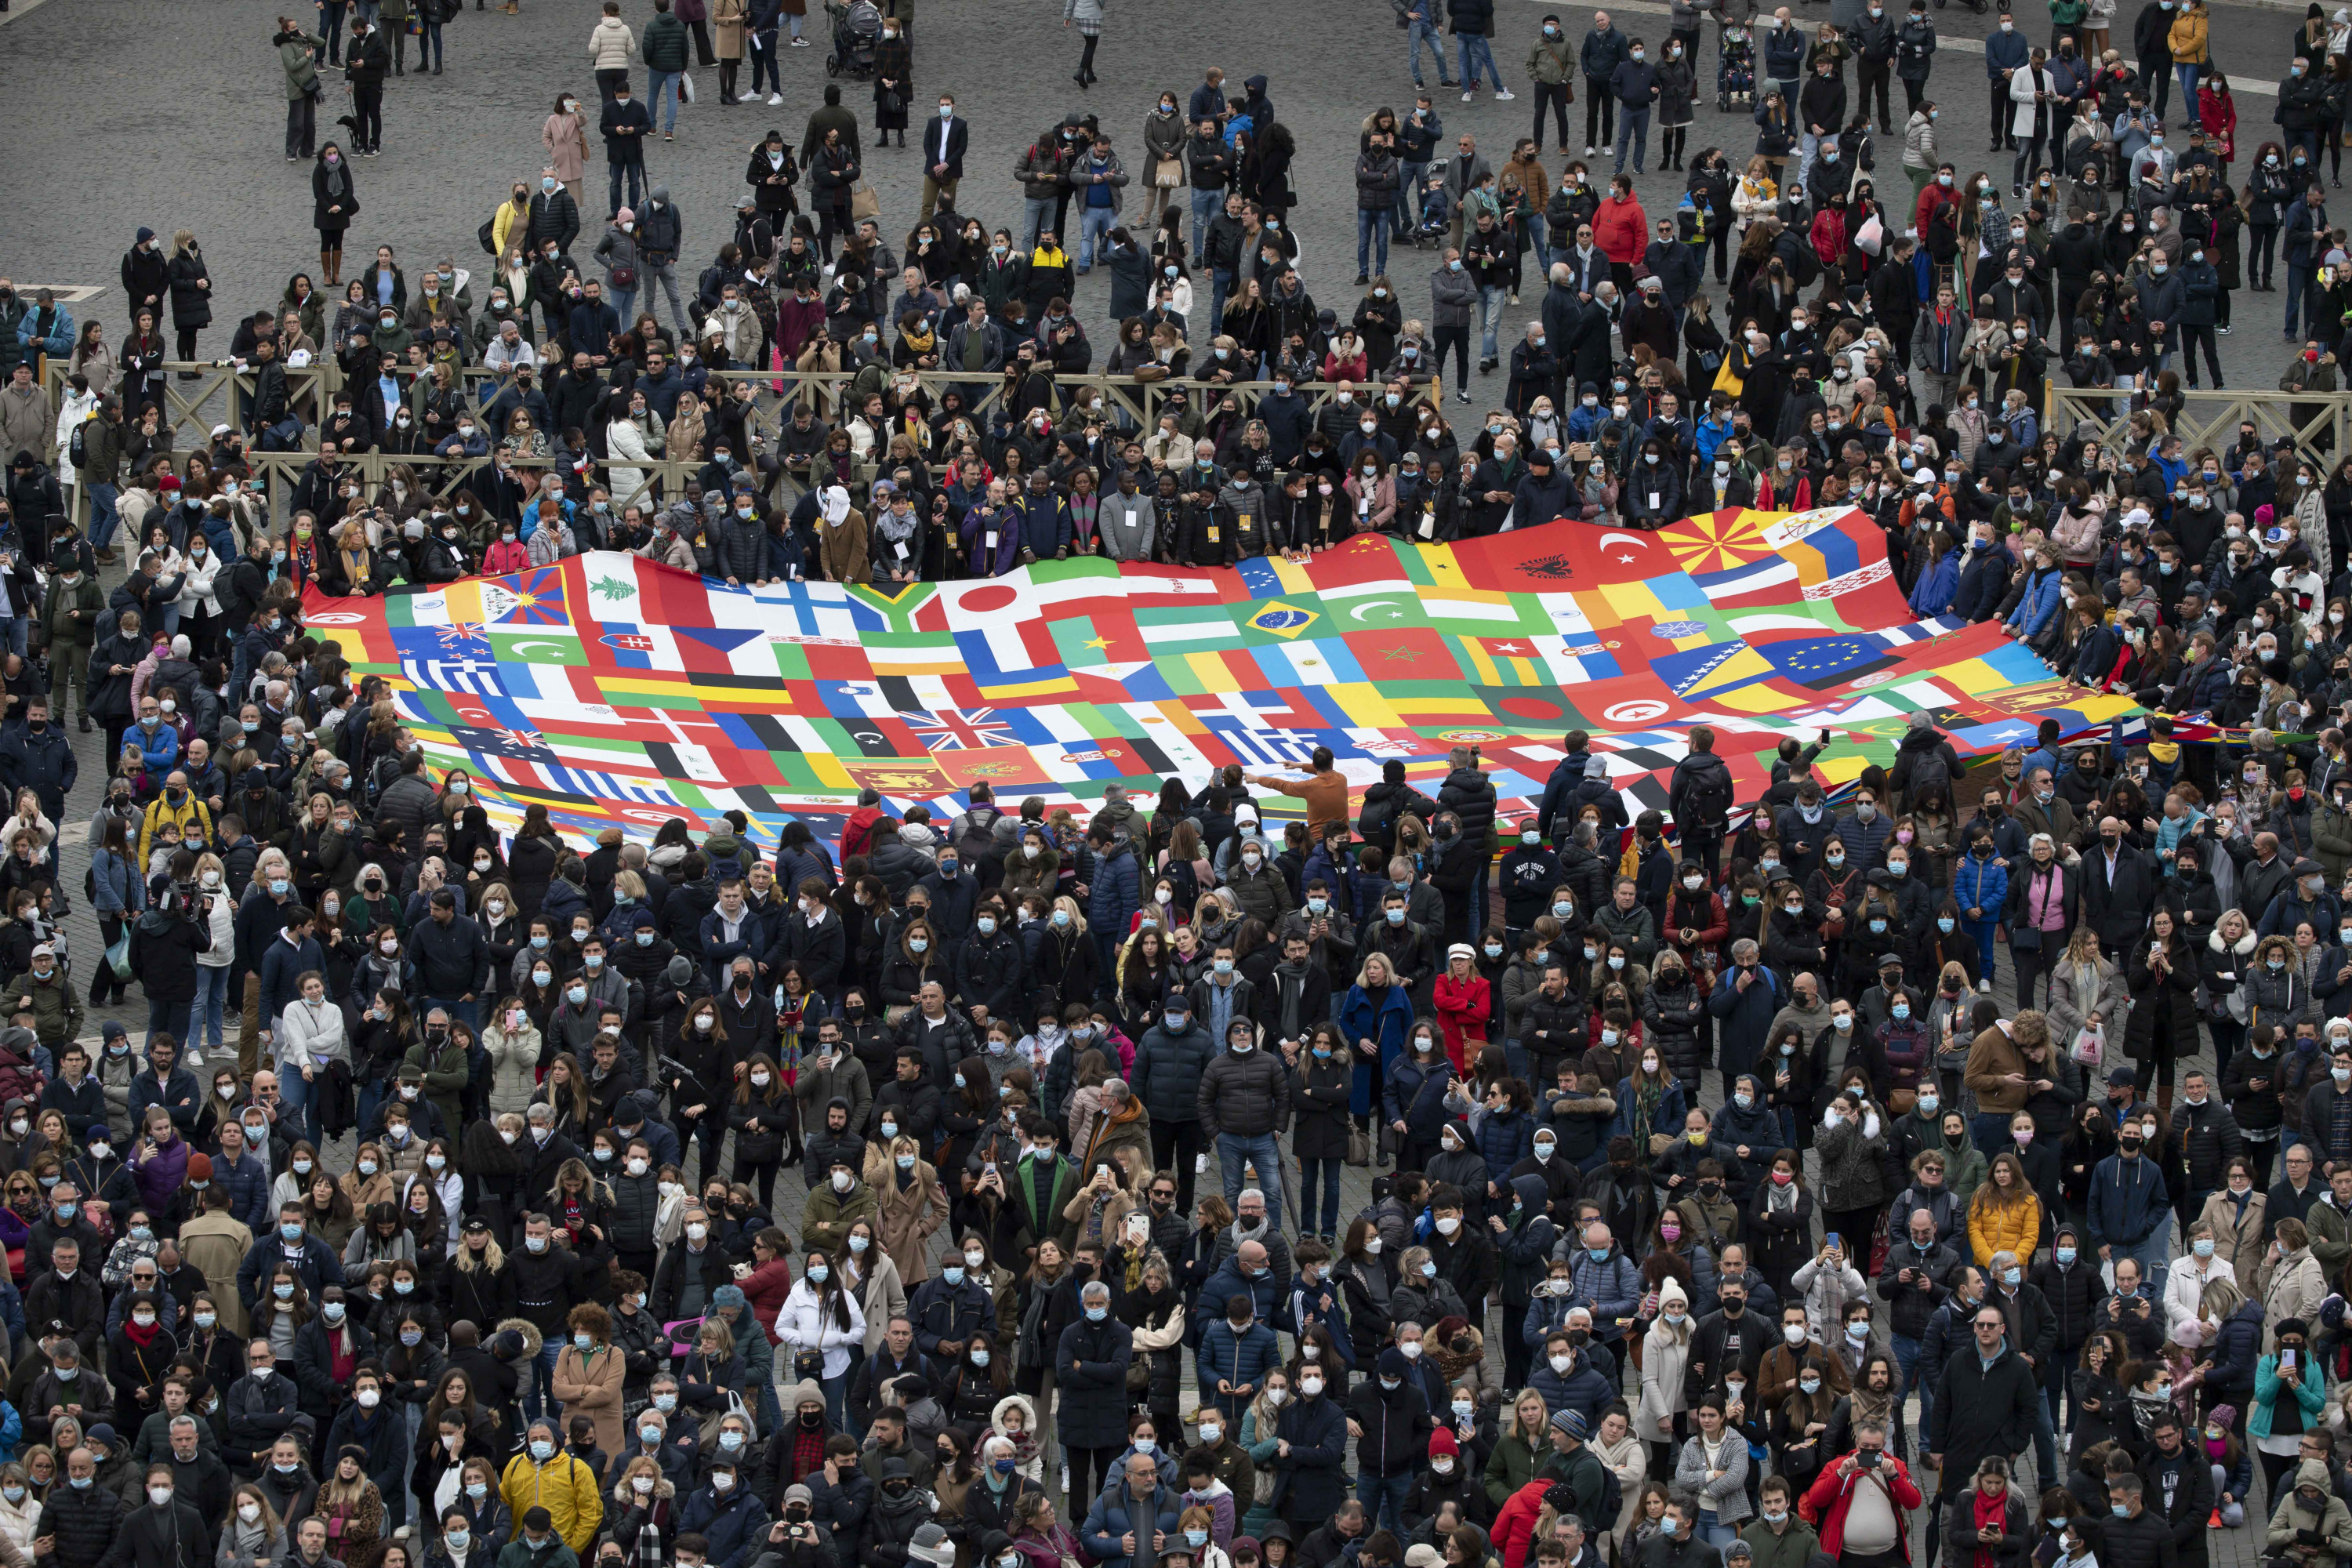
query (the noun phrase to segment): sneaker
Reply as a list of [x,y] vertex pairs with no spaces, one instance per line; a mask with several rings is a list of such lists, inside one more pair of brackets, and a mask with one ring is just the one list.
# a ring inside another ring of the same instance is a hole
[[1497,87],[1495,91],[1494,97],[1496,101],[1512,101],[1515,96],[1507,90]]
[[1583,151],[1583,156],[1589,160],[1596,155],[1596,148],[1591,144],[1587,143]]
[[783,100],[780,92],[772,92],[767,102],[769,107],[778,107],[782,104]]
[[2231,326],[2225,323],[2218,326],[2216,330],[2219,335],[2225,336],[2230,335]]
[[793,37],[790,41],[790,47],[796,48],[805,48],[813,47],[810,41],[804,37]]
[[1470,394],[1465,390],[1457,390],[1455,395],[1458,401],[1465,404],[1469,404],[1472,400]]
[[2210,1531],[2217,1531],[2224,1528],[2221,1511],[2217,1506],[2210,1513],[2206,1528]]
[[1461,93],[1461,101],[1465,104],[1474,101],[1475,90],[1466,89]]
[[1982,994],[1990,994],[1993,990],[1993,984],[1990,976],[1979,980],[1978,984],[1978,992]]

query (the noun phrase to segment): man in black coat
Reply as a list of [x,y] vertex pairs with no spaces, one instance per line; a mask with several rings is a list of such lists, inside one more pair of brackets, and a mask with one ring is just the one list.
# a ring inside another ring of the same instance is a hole
[[2112,816],[2100,821],[2100,845],[2083,858],[2083,910],[2084,920],[2097,931],[2103,951],[2112,957],[2140,937],[2156,900],[2158,876],[2154,862],[2141,851],[2123,841],[2123,824]]
[[2208,1562],[2207,1524],[2216,1502],[2210,1465],[2202,1447],[2190,1448],[2177,1413],[2165,1409],[2152,1418],[2147,1434],[2151,1446],[2136,1468],[2144,1489],[2144,1507],[2167,1526],[2179,1568],[2203,1568]]
[[356,15],[352,26],[352,38],[346,49],[344,65],[347,90],[352,94],[353,113],[350,118],[354,153],[373,157],[381,153],[383,86],[394,65],[387,34],[363,15]]
[[2033,1372],[2008,1338],[2008,1320],[2001,1307],[1987,1298],[1971,1317],[1973,1345],[1953,1355],[1942,1372],[1926,1446],[1939,1472],[1941,1495],[1948,1502],[1971,1486],[1979,1461],[1990,1454],[2011,1460],[2025,1449],[2034,1433],[2035,1380]]
[[2179,1560],[2168,1525],[2145,1507],[2145,1484],[2137,1474],[2124,1474],[2110,1480],[2107,1489],[2111,1506],[2123,1508],[2123,1515],[2099,1514],[2092,1530],[2094,1552],[2102,1568],[2178,1568]]
[[[40,1562],[54,1568],[98,1568],[118,1554],[119,1539],[126,1522],[127,1506],[118,1492],[96,1484],[96,1465],[88,1447],[78,1447],[66,1458],[65,1468],[69,1484],[52,1488],[57,1496],[44,1504],[41,1530],[53,1542],[50,1552],[40,1553]],[[164,1560],[142,1553],[124,1558],[146,1567],[165,1568]]]

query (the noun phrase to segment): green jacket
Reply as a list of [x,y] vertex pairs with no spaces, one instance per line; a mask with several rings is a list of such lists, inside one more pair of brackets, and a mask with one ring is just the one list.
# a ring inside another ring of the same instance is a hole
[[2315,854],[2334,885],[2340,884],[2347,870],[2352,868],[2352,814],[2337,810],[2331,799],[2317,805],[2313,814],[2313,843]]
[[1816,1531],[1795,1517],[1793,1510],[1785,1531],[1778,1532],[1759,1516],[1739,1531],[1739,1539],[1747,1543],[1753,1552],[1755,1568],[1805,1568],[1811,1555],[1820,1549]]
[[86,1014],[73,984],[61,967],[54,971],[51,979],[44,984],[28,969],[0,998],[0,1016],[11,1016],[28,1008],[34,1015],[37,1038],[53,1050],[74,1039],[80,1033]]
[[278,34],[273,40],[277,47],[285,77],[288,100],[298,100],[317,91],[320,84],[313,50],[323,50],[326,47],[324,40],[312,35],[297,30]]
[[[97,616],[105,608],[105,596],[93,576],[85,574],[78,584],[68,587],[58,574],[50,576],[43,615],[53,646],[77,645],[86,648],[94,645],[94,626]],[[78,620],[68,613],[74,610],[81,612]]]
[[668,72],[685,70],[690,62],[690,37],[687,25],[673,13],[658,13],[646,25],[639,43],[640,56],[648,69]]
[[547,1539],[548,1544],[535,1552],[519,1531],[501,1550],[496,1561],[495,1568],[580,1568],[577,1555],[560,1535],[551,1532]]
[[1528,58],[1528,68],[1533,80],[1541,85],[1558,85],[1570,83],[1579,60],[1577,47],[1568,40],[1564,32],[1559,40],[1540,39],[1530,48]]
[[1555,1453],[1548,1442],[1540,1449],[1532,1447],[1520,1436],[1510,1432],[1498,1440],[1485,1468],[1484,1479],[1488,1497],[1497,1509],[1517,1491],[1537,1477],[1546,1460]]
[[835,1194],[829,1181],[820,1184],[808,1194],[803,1212],[803,1247],[810,1249],[821,1248],[833,1255],[845,1246],[850,1226],[863,1217],[879,1226],[878,1199],[871,1187],[862,1182],[856,1183],[848,1195]]
[[119,420],[92,417],[85,422],[83,477],[89,484],[115,484],[125,447],[125,432]]

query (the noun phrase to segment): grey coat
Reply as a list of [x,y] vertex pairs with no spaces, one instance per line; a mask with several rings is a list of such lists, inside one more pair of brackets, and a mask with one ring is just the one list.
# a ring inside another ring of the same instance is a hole
[[279,34],[275,40],[285,78],[287,97],[289,101],[298,100],[320,90],[314,49],[326,48],[324,39],[299,31],[289,34]]
[[1442,264],[1431,276],[1432,323],[1433,328],[1466,327],[1470,324],[1478,295],[1476,287],[1466,269],[1457,271]]

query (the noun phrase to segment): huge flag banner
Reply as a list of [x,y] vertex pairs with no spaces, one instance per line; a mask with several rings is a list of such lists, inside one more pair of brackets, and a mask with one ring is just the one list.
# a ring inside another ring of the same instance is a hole
[[495,824],[510,832],[532,804],[577,838],[616,826],[642,837],[673,816],[703,829],[739,811],[761,844],[795,818],[828,831],[870,786],[892,807],[960,811],[982,782],[1005,803],[1035,796],[1083,817],[1116,782],[1152,790],[1171,774],[1197,786],[1232,763],[1254,773],[1295,773],[1323,745],[1359,790],[1394,758],[1416,779],[1442,778],[1453,748],[1476,745],[1507,812],[1533,807],[1570,731],[1587,731],[1615,784],[1638,806],[1664,806],[1666,780],[1697,723],[1713,727],[1744,802],[1761,791],[1780,740],[1832,731],[1820,767],[1833,785],[1884,763],[1914,713],[1927,712],[1970,756],[2030,740],[2042,717],[2075,734],[2139,716],[2128,700],[2071,689],[1998,625],[1916,619],[1893,579],[1882,530],[1850,508],[1783,514],[1735,508],[1646,532],[1562,522],[1443,546],[1365,535],[1305,562],[1260,558],[1234,569],[1191,570],[1084,558],[1030,565],[1002,578],[912,585],[895,593],[827,583],[733,587],[621,552],[589,552],[544,568],[372,597],[305,596],[306,628],[338,644],[359,675],[382,675],[436,771],[464,770]]

